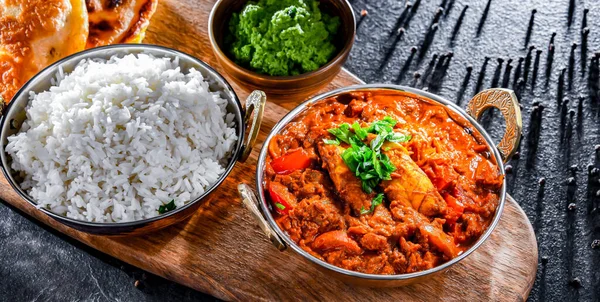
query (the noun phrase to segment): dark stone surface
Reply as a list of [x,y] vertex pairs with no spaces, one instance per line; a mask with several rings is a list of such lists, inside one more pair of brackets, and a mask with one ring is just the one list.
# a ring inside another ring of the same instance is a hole
[[[145,272],[90,248],[51,229],[25,217],[23,213],[3,203],[0,208],[0,301],[199,301],[212,301],[216,299],[186,287]],[[138,280],[138,287],[134,286]]]
[[[595,0],[489,0],[476,1],[454,0],[414,0],[409,13],[404,13],[405,1],[383,0],[375,1],[357,0],[351,1],[358,16],[363,8],[369,13],[360,19],[356,44],[346,67],[367,82],[394,83],[428,89],[464,106],[477,91],[494,86],[505,86],[517,90],[523,107],[524,134],[518,158],[511,160],[512,172],[508,177],[509,190],[526,212],[536,231],[541,261],[530,301],[600,301],[600,249],[591,249],[593,239],[600,239],[600,211],[595,210],[600,202],[597,192],[600,188],[599,175],[587,172],[594,167],[600,168],[600,156],[594,147],[600,144],[600,122],[598,84],[598,60],[591,62],[591,56],[600,50],[600,8]],[[60,301],[83,300],[208,300],[212,298],[139,270],[81,245],[30,220],[1,203],[0,215],[0,300],[49,300]],[[495,139],[499,139],[503,128],[503,120],[497,111],[482,120]],[[588,26],[587,43],[582,40],[582,29]],[[445,6],[444,12],[436,18],[439,5]],[[431,60],[436,55],[446,57],[445,61]],[[585,7],[590,9],[583,27]],[[553,42],[554,47],[549,46],[553,32],[557,32]],[[134,287],[135,280],[140,280],[141,287]],[[400,26],[405,32],[398,36]],[[575,50],[571,48],[573,42],[577,43]],[[538,48],[529,50],[531,44]]]

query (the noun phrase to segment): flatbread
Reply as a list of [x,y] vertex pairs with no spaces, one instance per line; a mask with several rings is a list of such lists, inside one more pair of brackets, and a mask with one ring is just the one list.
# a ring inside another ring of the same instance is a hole
[[22,85],[43,68],[64,57],[84,49],[88,36],[88,16],[84,0],[0,0],[0,95],[8,103]]
[[157,8],[158,0],[86,0],[86,4],[89,18],[89,36],[86,47],[89,48],[111,44],[126,43],[140,43],[143,39],[151,18]]

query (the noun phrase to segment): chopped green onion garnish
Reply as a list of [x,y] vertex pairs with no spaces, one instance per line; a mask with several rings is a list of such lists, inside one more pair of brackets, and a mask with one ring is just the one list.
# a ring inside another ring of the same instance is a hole
[[159,214],[163,214],[170,211],[175,209],[176,207],[174,200],[174,199],[170,201],[170,202],[165,205],[161,205],[158,210]]

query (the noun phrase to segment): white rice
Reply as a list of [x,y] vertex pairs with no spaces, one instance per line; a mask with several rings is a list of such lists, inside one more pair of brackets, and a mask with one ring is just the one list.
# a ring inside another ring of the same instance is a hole
[[158,58],[141,54],[106,60],[84,60],[67,76],[61,69],[48,92],[31,93],[25,121],[19,133],[8,138],[6,150],[13,160],[12,168],[25,176],[21,186],[41,207],[71,218],[96,222],[127,222],[157,216],[159,207],[173,200],[178,208],[198,197],[224,173],[226,164],[237,139],[234,122],[234,115],[226,111],[227,101],[209,89],[209,79],[204,79],[201,73],[192,68],[186,75],[180,71],[178,59]]

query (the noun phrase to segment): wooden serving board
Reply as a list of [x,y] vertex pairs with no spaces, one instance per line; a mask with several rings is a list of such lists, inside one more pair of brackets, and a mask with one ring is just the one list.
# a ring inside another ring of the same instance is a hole
[[[500,223],[487,242],[471,255],[443,274],[421,283],[399,288],[375,289],[347,285],[326,275],[292,251],[280,252],[272,246],[247,210],[242,206],[236,187],[241,182],[253,184],[258,152],[268,132],[283,115],[303,100],[281,102],[270,99],[267,106],[258,142],[249,160],[244,164],[237,164],[231,174],[211,197],[189,220],[148,235],[128,238],[103,237],[79,232],[57,222],[38,211],[23,200],[12,190],[4,177],[0,175],[0,198],[38,220],[94,248],[145,270],[225,300],[344,300],[449,301],[522,301],[526,299],[532,287],[537,269],[538,250],[535,235],[526,215],[513,199],[509,198]],[[160,0],[160,4],[149,28],[145,42],[172,47],[194,55],[219,69],[211,50],[207,34],[207,19],[214,1],[174,0]],[[325,90],[361,83],[359,79],[344,70]],[[233,85],[242,100],[248,93]]]

